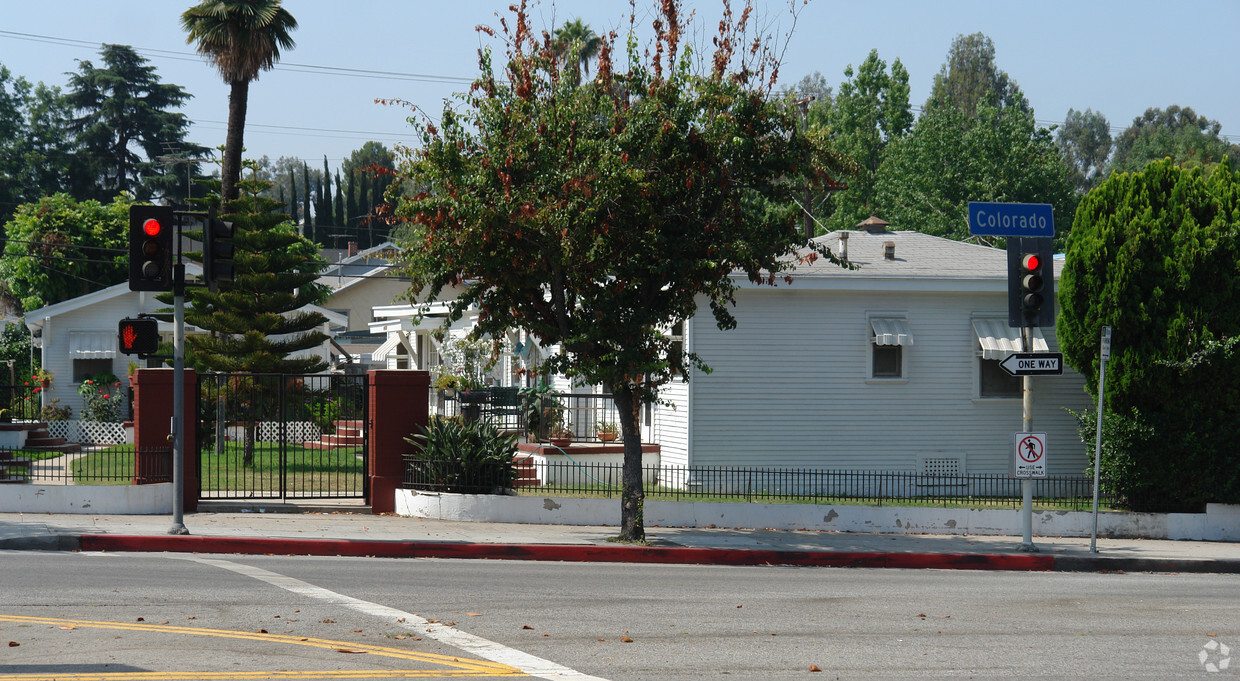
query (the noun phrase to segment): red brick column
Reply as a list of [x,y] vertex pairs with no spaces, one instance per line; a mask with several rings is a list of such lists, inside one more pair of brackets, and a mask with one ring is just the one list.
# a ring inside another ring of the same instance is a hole
[[[139,369],[129,378],[134,391],[134,431],[135,465],[134,485],[160,481],[165,474],[169,480],[172,474],[171,459],[154,451],[170,451],[173,443],[170,439],[173,411],[173,369],[162,368],[158,369]],[[196,511],[198,498],[198,483],[196,435],[196,416],[197,374],[192,368],[184,371],[184,415],[185,433],[183,437],[184,511],[191,512]]]
[[428,394],[430,383],[429,373],[422,371],[396,370],[369,371],[368,419],[366,433],[369,459],[370,495],[369,501],[373,513],[389,513],[395,510],[395,492],[401,485],[403,477],[403,454],[412,451],[414,446],[403,439],[418,432],[428,421]]

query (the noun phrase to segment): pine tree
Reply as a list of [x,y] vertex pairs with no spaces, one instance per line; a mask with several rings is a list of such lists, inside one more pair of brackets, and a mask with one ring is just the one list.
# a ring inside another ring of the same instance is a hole
[[[324,301],[328,290],[314,283],[324,265],[314,244],[299,236],[295,225],[286,221],[274,200],[258,195],[271,184],[251,178],[237,182],[241,197],[226,204],[224,220],[234,223],[234,281],[221,283],[218,293],[195,287],[186,292],[191,304],[185,314],[187,323],[215,333],[188,337],[188,343],[198,368],[229,373],[315,373],[326,368],[324,361],[304,352],[320,346],[328,337],[318,330],[326,320],[320,313],[303,311],[306,306]],[[243,377],[233,382],[239,394],[245,390],[251,403],[258,403],[262,387]],[[253,420],[246,427],[244,463],[251,464],[253,457]]]

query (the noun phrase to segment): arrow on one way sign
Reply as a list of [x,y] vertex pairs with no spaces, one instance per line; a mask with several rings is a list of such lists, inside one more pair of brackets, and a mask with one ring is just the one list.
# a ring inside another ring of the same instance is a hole
[[1056,375],[1061,375],[1063,371],[1062,353],[1014,353],[1009,355],[1000,363],[1000,367],[1013,376]]

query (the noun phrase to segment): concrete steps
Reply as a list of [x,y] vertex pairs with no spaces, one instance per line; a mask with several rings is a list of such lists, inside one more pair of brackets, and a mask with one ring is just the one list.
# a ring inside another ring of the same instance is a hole
[[301,443],[302,448],[316,450],[324,450],[348,447],[360,447],[366,442],[363,430],[363,422],[359,420],[339,420],[334,422],[336,432],[332,434],[322,435],[319,441],[310,441]]
[[532,461],[532,457],[527,456],[518,455],[513,458],[515,468],[517,475],[512,484],[515,487],[541,486],[542,482],[537,476],[537,471]]

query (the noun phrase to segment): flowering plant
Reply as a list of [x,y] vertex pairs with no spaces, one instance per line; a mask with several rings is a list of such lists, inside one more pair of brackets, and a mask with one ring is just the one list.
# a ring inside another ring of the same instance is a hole
[[107,377],[113,380],[104,382],[86,378],[79,386],[78,393],[83,397],[84,403],[83,419],[89,421],[112,422],[121,422],[126,398],[121,388],[121,383],[113,377]]

